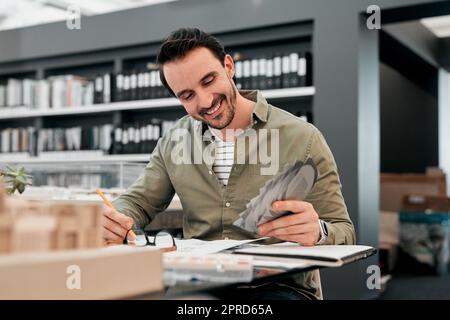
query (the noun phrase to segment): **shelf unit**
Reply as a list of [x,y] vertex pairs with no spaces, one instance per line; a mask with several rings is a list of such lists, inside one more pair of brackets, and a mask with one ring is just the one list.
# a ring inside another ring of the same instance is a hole
[[[187,114],[177,99],[172,97],[164,98],[115,102],[82,106],[60,107],[56,109],[36,109],[24,106],[0,108],[0,129],[33,127],[37,130],[45,128],[63,128],[80,127],[87,128],[109,124],[115,127],[140,127],[152,119],[164,121],[177,119]],[[42,57],[25,61],[16,61],[0,64],[0,84],[4,84],[8,78],[29,79],[41,80],[48,77],[69,74],[91,78],[104,73],[114,74],[136,72],[148,69],[155,60],[160,41],[143,44],[126,46],[89,52],[80,52],[66,55]],[[312,49],[313,27],[312,21],[303,21],[297,23],[271,26],[266,28],[245,30],[215,34],[225,47],[225,52],[244,60],[287,55],[292,52],[310,52],[314,58]],[[96,163],[127,162],[148,162],[149,154],[92,155],[83,156],[73,155],[69,152],[67,157],[35,154],[32,155],[0,153],[0,163],[30,164],[49,163],[76,163],[85,162]],[[313,118],[313,99],[316,92],[313,79],[308,78],[307,86],[266,90],[262,90],[263,96],[272,104],[295,114],[308,114],[309,119]]]
[[[160,109],[178,107],[182,107],[177,98],[162,98],[160,99],[156,99],[129,101],[116,102],[77,107],[72,107],[44,110],[34,110],[24,107],[17,107],[5,110],[0,115],[0,119],[4,120],[8,120],[26,118],[49,117],[56,116],[64,116],[101,113],[119,111],[143,110],[154,109]],[[292,98],[311,97],[315,94],[315,87],[298,87],[296,88],[288,88],[268,90],[263,90],[262,93],[265,98],[270,99]],[[14,110],[16,108],[19,110]]]
[[6,158],[6,154],[3,154],[0,158],[0,164],[14,163],[27,164],[61,163],[108,163],[131,162],[148,162],[149,158],[149,154],[131,154],[109,155],[95,155],[89,156],[64,158],[64,159],[59,156],[53,157],[47,155],[43,156],[32,157],[27,154],[12,154]]

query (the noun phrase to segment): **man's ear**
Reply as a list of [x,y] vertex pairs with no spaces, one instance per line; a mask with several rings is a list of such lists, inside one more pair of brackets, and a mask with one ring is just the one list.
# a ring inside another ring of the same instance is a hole
[[227,54],[224,59],[224,66],[227,73],[227,77],[228,75],[229,79],[232,79],[234,76],[234,62],[232,57],[228,54]]

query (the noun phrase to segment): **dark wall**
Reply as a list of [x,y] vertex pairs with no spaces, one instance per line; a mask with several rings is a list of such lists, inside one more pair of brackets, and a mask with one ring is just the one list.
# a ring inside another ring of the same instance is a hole
[[436,97],[407,78],[397,70],[380,62],[380,76],[381,140],[381,172],[424,172],[427,166],[438,166],[438,109]]

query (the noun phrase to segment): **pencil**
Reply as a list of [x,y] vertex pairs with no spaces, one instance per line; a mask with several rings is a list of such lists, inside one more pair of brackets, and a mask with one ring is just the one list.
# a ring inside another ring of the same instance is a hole
[[[114,208],[110,202],[99,188],[96,188],[96,192],[98,193],[105,203],[106,205],[113,209],[114,209]],[[130,230],[130,234],[136,238],[136,236],[134,232],[132,231],[134,230]]]
[[114,209],[114,208],[110,202],[99,188],[97,188],[96,191],[100,196],[102,198],[106,205],[113,209]]

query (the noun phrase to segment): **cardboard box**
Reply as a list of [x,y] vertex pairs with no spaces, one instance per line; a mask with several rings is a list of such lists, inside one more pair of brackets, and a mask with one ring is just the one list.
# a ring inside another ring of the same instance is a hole
[[391,211],[380,211],[379,226],[380,233],[379,234],[379,239],[380,245],[384,245],[386,247],[394,246],[399,244],[399,238],[400,240],[399,231],[399,213]]
[[411,194],[417,194],[435,196],[446,196],[446,182],[445,175],[436,173],[432,174],[386,174],[381,174],[380,189],[380,210],[399,212],[402,207],[403,196]]

